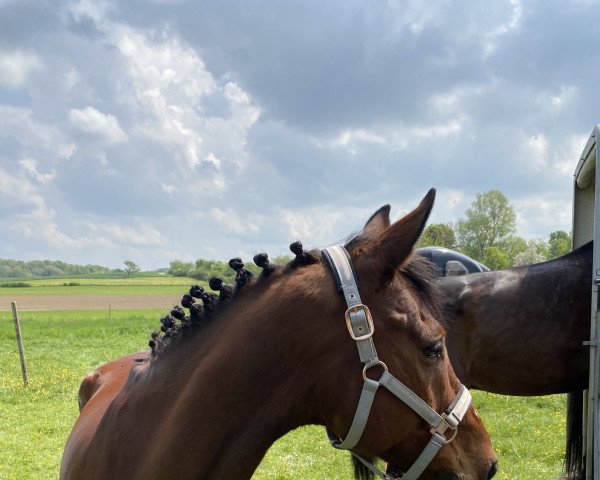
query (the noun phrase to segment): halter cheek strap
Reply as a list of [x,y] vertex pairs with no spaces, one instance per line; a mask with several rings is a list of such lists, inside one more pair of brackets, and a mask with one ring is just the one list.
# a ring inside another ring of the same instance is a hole
[[[402,480],[416,480],[429,464],[443,445],[453,440],[456,435],[458,425],[470,407],[471,395],[465,386],[461,385],[456,397],[446,411],[440,415],[405,385],[388,372],[387,366],[378,357],[372,338],[374,331],[374,324],[369,310],[361,301],[349,254],[344,247],[337,245],[323,249],[323,254],[333,274],[338,288],[343,295],[347,306],[345,318],[350,336],[356,343],[360,359],[364,365],[363,372],[364,383],[354,418],[346,437],[342,440],[328,431],[330,442],[335,448],[350,450],[358,444],[366,426],[375,395],[381,385],[402,401],[429,424],[432,437],[420,455],[407,472],[402,475]],[[358,454],[350,452],[374,473],[387,480],[395,480]],[[367,377],[366,372],[376,365],[384,369],[378,380],[373,380]],[[448,429],[452,434],[447,438]]]

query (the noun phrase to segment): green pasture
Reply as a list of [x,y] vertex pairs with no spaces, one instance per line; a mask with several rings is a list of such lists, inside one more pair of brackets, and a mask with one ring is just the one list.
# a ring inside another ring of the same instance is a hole
[[[21,315],[30,384],[25,388],[22,383],[11,313],[0,313],[0,452],[0,479],[13,480],[57,479],[63,446],[77,415],[77,390],[82,377],[96,366],[109,360],[144,348],[151,331],[155,329],[164,310],[146,311],[113,311],[109,321],[105,311],[28,312]],[[518,398],[475,392],[474,401],[489,430],[500,460],[500,472],[496,478],[506,480],[554,479],[560,474],[563,456],[565,396]],[[254,476],[253,480],[320,479],[340,480],[352,478],[348,455],[329,446],[322,428],[308,427],[293,432],[276,442]]]

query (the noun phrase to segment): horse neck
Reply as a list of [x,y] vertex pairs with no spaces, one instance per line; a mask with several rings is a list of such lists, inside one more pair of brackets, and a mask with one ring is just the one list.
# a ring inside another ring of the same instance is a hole
[[[144,437],[143,444],[153,446],[141,463],[149,478],[203,478],[209,480],[250,477],[271,444],[282,435],[300,425],[318,422],[317,411],[313,404],[312,385],[307,369],[312,368],[310,355],[302,349],[303,340],[294,327],[295,322],[292,313],[284,318],[273,318],[267,305],[247,308],[242,316],[233,312],[218,318],[202,338],[178,345],[157,359],[143,380],[127,389],[128,404],[137,406],[140,411],[154,411],[153,427]],[[185,446],[185,463],[174,444]]]
[[[448,349],[452,363],[459,377],[467,386],[504,394],[533,395],[573,390],[581,383],[586,383],[587,353],[582,344],[589,334],[590,283],[591,277],[591,248],[583,248],[553,261],[501,271],[442,279],[439,285],[449,298],[448,333]],[[556,369],[548,365],[548,358],[556,359]],[[535,379],[524,374],[536,370]],[[562,372],[567,364],[572,372]],[[523,372],[523,377],[515,375],[515,371]]]

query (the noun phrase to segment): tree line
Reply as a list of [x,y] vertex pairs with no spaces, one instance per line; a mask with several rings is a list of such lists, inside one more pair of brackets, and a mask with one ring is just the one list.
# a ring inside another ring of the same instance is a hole
[[115,272],[109,268],[97,265],[79,265],[71,264],[57,260],[41,260],[25,261],[6,259],[0,259],[0,278],[25,278],[40,277],[63,276],[75,276],[105,274]]
[[538,238],[527,241],[516,234],[516,213],[506,197],[499,190],[492,190],[484,193],[478,193],[463,217],[454,223],[439,223],[429,225],[424,231],[418,246],[440,246],[456,250],[484,264],[492,270],[496,270],[540,262],[558,257],[571,251],[571,234],[561,230],[552,231],[546,239]]
[[[174,276],[183,277],[190,277],[209,282],[211,277],[217,277],[221,278],[228,283],[233,283],[235,278],[235,271],[229,267],[228,263],[216,260],[209,260],[199,259],[194,262],[185,262],[178,260],[171,261],[168,273]],[[276,257],[271,261],[276,264],[284,265],[291,261],[291,256],[282,255]],[[258,275],[261,270],[252,262],[245,262],[245,268]]]

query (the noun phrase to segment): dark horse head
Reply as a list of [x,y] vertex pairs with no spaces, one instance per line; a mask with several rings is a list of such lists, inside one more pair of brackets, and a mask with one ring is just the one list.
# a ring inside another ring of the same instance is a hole
[[[239,276],[238,286],[227,286],[217,281],[210,282],[221,298],[196,288],[192,293],[201,303],[186,295],[183,303],[190,315],[177,308],[163,322],[163,333],[152,335],[153,358],[131,367],[127,381],[118,376],[114,388],[97,388],[87,399],[65,449],[60,478],[166,478],[215,480],[229,478],[249,479],[270,445],[288,431],[305,424],[322,424],[336,437],[344,439],[351,427],[364,384],[362,364],[346,324],[346,307],[330,269],[318,251],[306,252],[297,244],[292,247],[297,257],[285,267],[275,267],[264,255],[256,258],[264,273],[254,278],[237,261],[232,263]],[[449,362],[440,318],[439,293],[426,262],[411,253],[433,205],[434,194],[432,190],[415,210],[391,225],[385,222],[388,206],[374,215],[361,233],[346,244],[363,303],[369,307],[373,318],[373,345],[390,374],[416,395],[434,415],[442,414],[460,396],[461,386]],[[380,458],[389,463],[390,473],[407,471],[431,440],[431,426],[389,390],[377,390],[364,431],[351,450],[367,458]],[[444,444],[419,478],[426,480],[488,480],[495,471],[496,458],[484,427],[473,407],[465,408],[454,439]],[[379,368],[368,369],[368,378],[382,374]]]

